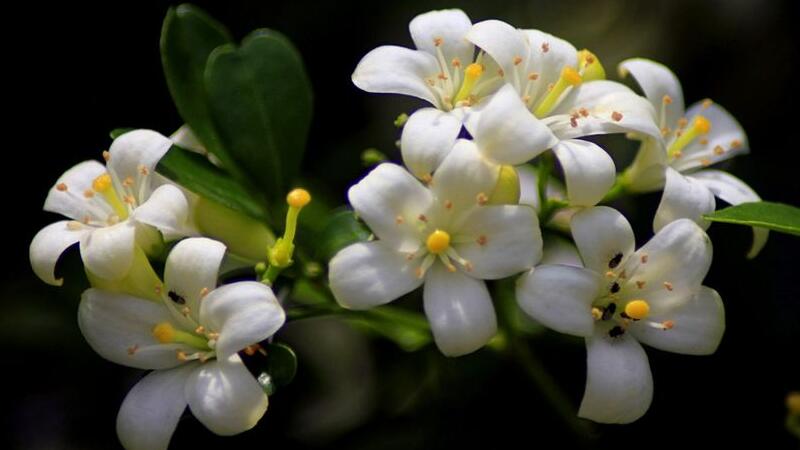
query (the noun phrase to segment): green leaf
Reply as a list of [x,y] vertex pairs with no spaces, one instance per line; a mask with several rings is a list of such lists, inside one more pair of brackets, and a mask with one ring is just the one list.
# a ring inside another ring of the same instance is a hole
[[229,175],[209,162],[205,156],[185,150],[173,145],[164,157],[160,160],[157,171],[190,191],[261,221],[266,221],[268,216],[263,202],[252,194],[243,186]]
[[271,380],[278,388],[289,384],[295,376],[297,369],[297,359],[295,353],[289,346],[279,343],[272,343],[261,346],[266,352],[265,370],[270,376]]
[[130,131],[134,130],[134,128],[128,128],[122,127],[120,128],[116,128],[110,131],[109,135],[111,139],[115,139],[124,134]]
[[354,243],[368,240],[371,235],[370,231],[356,216],[355,212],[348,208],[342,207],[332,213],[324,229],[320,234],[317,244],[317,258],[321,260],[326,261],[333,257],[338,251],[347,246]]
[[710,221],[737,224],[764,228],[775,231],[796,235],[800,235],[800,208],[785,204],[770,202],[751,202],[729,207],[704,216],[705,219]]
[[299,53],[285,37],[273,30],[256,30],[246,37],[240,47],[226,45],[215,49],[209,57],[205,74],[205,81],[210,111],[219,141],[219,147],[215,153],[227,168],[234,167],[256,186],[265,190],[271,198],[280,198],[285,194],[297,173],[305,148],[312,110],[311,87]]
[[232,42],[229,33],[223,26],[201,10],[191,5],[184,4],[169,9],[162,26],[160,45],[162,64],[168,87],[179,113],[208,150],[216,154],[216,137],[209,111],[204,82],[204,74],[208,57],[215,48]]
[[348,322],[394,342],[402,349],[409,352],[417,350],[427,345],[433,340],[427,320],[421,314],[390,306],[382,306],[366,311],[351,311],[345,315]]

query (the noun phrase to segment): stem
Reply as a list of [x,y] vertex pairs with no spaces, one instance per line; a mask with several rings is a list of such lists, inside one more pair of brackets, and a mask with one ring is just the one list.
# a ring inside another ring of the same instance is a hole
[[265,272],[261,280],[261,282],[268,286],[272,286],[279,275],[283,269],[272,265],[270,265]]
[[614,184],[605,196],[600,203],[608,203],[615,200],[624,195],[628,193],[627,188],[627,183],[625,179],[625,172],[621,172],[616,178]]

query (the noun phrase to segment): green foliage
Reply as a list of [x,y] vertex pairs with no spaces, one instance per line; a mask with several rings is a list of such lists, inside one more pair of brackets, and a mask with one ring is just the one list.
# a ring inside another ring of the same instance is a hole
[[704,216],[705,219],[710,221],[737,224],[758,227],[789,234],[800,235],[800,208],[780,203],[768,202],[751,202],[729,207]]
[[371,234],[368,228],[359,220],[354,212],[348,208],[340,208],[329,216],[326,226],[320,234],[320,237],[317,243],[317,257],[322,260],[326,261],[333,257],[338,251],[347,246],[356,242],[368,240]]

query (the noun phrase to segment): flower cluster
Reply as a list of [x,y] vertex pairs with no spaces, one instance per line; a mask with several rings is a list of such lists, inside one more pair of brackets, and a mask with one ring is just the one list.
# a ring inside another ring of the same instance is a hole
[[[621,83],[608,80],[598,56],[539,30],[518,29],[497,19],[474,23],[459,9],[420,14],[408,25],[416,50],[394,46],[380,46],[364,56],[352,76],[354,84],[367,92],[405,94],[423,99],[432,105],[411,113],[401,132],[400,149],[405,167],[382,162],[348,192],[351,206],[373,232],[374,239],[345,247],[330,262],[329,283],[340,305],[362,310],[393,301],[423,285],[424,309],[438,347],[447,357],[468,354],[486,345],[497,333],[497,319],[486,281],[518,276],[516,295],[520,309],[555,331],[586,337],[588,376],[579,415],[599,422],[628,423],[646,413],[652,397],[652,382],[647,357],[639,343],[683,354],[710,354],[717,348],[724,330],[724,311],[718,292],[702,285],[713,255],[703,215],[715,210],[714,195],[731,205],[760,199],[748,186],[730,174],[705,167],[747,151],[745,132],[726,110],[706,99],[684,111],[682,90],[674,74],[662,65],[642,58],[622,62],[619,73],[632,75],[643,91],[643,97]],[[664,190],[654,221],[655,236],[637,251],[629,222],[615,209],[596,205],[616,192],[634,192]],[[620,132],[642,143],[634,162],[618,175],[612,156],[587,136]],[[540,227],[557,228],[570,232],[576,247],[555,239],[544,242]],[[767,231],[754,228],[753,257],[765,243]],[[553,165],[549,150],[562,168],[565,190],[550,173]]]

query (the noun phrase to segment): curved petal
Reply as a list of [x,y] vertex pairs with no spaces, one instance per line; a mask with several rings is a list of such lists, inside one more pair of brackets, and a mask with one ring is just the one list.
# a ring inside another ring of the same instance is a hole
[[541,265],[565,265],[582,268],[583,264],[577,249],[572,242],[556,234],[548,234],[544,240],[543,251],[543,255],[540,262]]
[[61,286],[64,278],[56,278],[55,273],[56,265],[61,254],[68,248],[88,236],[92,229],[77,222],[65,220],[53,223],[45,227],[34,236],[29,249],[29,257],[32,269],[39,278],[46,283],[55,286]]
[[661,350],[685,354],[702,355],[711,354],[715,352],[722,338],[725,328],[725,314],[722,300],[715,290],[702,285],[698,292],[687,302],[668,313],[651,316],[647,319],[657,322],[671,321],[672,328],[665,330],[655,328],[643,323],[636,323],[631,326],[630,331],[640,342]]
[[123,278],[128,272],[134,259],[135,235],[136,226],[130,219],[111,226],[93,229],[91,233],[84,239],[80,240],[80,250],[82,259],[87,270],[98,277],[110,280],[117,280]]
[[[732,205],[736,205],[746,202],[753,202],[761,200],[760,196],[745,183],[736,177],[723,171],[709,169],[696,172],[687,176],[690,178],[699,182],[716,196],[726,202]],[[766,243],[769,235],[769,230],[764,228],[753,227],[753,242],[747,256],[749,258],[754,258],[759,253]]]
[[504,85],[478,113],[478,118],[475,122],[469,121],[466,124],[470,133],[483,155],[501,164],[517,165],[529,161],[544,151],[554,146],[559,140],[550,132],[550,129],[530,113],[511,85]]
[[579,336],[590,337],[594,329],[594,320],[591,313],[592,303],[598,296],[601,286],[601,276],[593,271],[578,267],[563,265],[543,265],[537,267],[520,277],[517,283],[517,299],[522,310],[544,325],[559,332]]
[[624,270],[629,280],[644,282],[644,286],[636,291],[636,297],[647,300],[650,304],[650,314],[654,316],[669,311],[687,301],[697,292],[710,266],[713,254],[711,240],[698,225],[687,219],[679,219],[665,226],[646,244],[641,248],[625,263]]
[[478,198],[481,193],[487,197],[493,191],[498,179],[500,166],[483,158],[474,142],[461,139],[457,141],[453,149],[444,160],[435,174],[430,187],[439,202],[452,202],[452,211],[463,211],[478,204]]
[[666,149],[660,139],[656,139],[648,136],[641,144],[634,160],[629,167],[625,170],[624,175],[627,182],[627,188],[635,192],[649,192],[659,190],[663,188],[665,181],[665,168],[668,163],[668,159]]
[[429,321],[434,338],[438,348],[444,355],[453,357],[468,354],[481,348],[496,334],[497,326],[495,313],[491,298],[484,282],[470,277],[458,271],[450,272],[441,264],[435,263],[429,270],[426,276],[423,296],[425,313]]
[[542,239],[537,216],[531,207],[524,205],[488,205],[476,209],[465,218],[463,226],[457,232],[456,241],[463,241],[454,244],[454,248],[460,256],[471,263],[470,275],[480,279],[499,279],[513,275],[531,267],[542,257]]
[[655,215],[653,226],[656,232],[672,221],[682,218],[689,218],[705,229],[711,224],[702,218],[703,215],[713,212],[715,208],[715,202],[713,193],[701,183],[678,172],[670,167],[666,167],[666,181],[662,197]]
[[585,393],[579,409],[578,416],[602,423],[630,423],[642,417],[651,404],[653,392],[652,376],[647,356],[640,344],[627,333],[614,338],[609,337],[606,329],[599,326],[593,337],[587,339],[587,379]]
[[352,81],[359,88],[365,91],[375,93],[392,93],[412,96],[425,100],[441,109],[441,105],[425,80],[438,74],[440,70],[436,58],[426,52],[414,50],[396,46],[381,46],[367,53],[361,60],[352,75]]
[[273,335],[285,322],[285,313],[271,289],[262,283],[253,281],[243,281],[222,286],[210,292],[202,301],[200,308],[200,322],[208,329],[219,333],[215,349],[218,358],[225,359],[248,346],[262,341]]
[[585,83],[570,91],[553,111],[543,120],[560,139],[564,139],[601,134],[636,132],[661,139],[660,129],[656,122],[656,115],[651,104],[645,99],[637,95],[627,87],[619,83],[605,80],[598,80]]
[[187,365],[169,370],[153,371],[140,380],[127,394],[117,415],[116,428],[118,437],[124,448],[131,450],[166,450],[179,421],[187,405],[184,393],[184,387],[189,375],[196,366],[188,364]]
[[456,57],[464,64],[469,64],[473,58],[474,48],[472,43],[464,38],[472,25],[471,20],[461,9],[447,9],[427,12],[414,17],[409,24],[409,31],[417,49],[424,51],[432,55],[437,56],[437,46],[442,51],[445,61],[450,62]]
[[457,139],[462,127],[461,121],[455,115],[432,108],[423,108],[414,112],[403,127],[400,147],[404,164],[417,178],[424,179],[432,174],[451,150]]
[[256,380],[244,365],[238,355],[234,354],[226,360],[216,360],[203,364],[191,372],[185,386],[185,396],[192,414],[212,432],[224,436],[237,434],[254,427],[267,410],[268,398]]
[[105,166],[97,161],[89,160],[80,163],[74,166],[61,175],[49,191],[44,204],[44,210],[60,214],[73,219],[81,221],[87,216],[94,217],[101,217],[105,220],[107,212],[89,204],[84,194],[87,190],[91,190],[93,181],[99,176],[106,172]]
[[567,194],[571,205],[580,206],[592,206],[599,202],[611,188],[615,182],[616,169],[612,158],[598,145],[590,142],[574,139],[558,142],[553,150],[564,172],[567,189]]
[[220,242],[206,238],[189,238],[178,243],[172,250],[166,260],[164,276],[165,285],[170,298],[181,298],[181,306],[188,307],[192,317],[196,320],[199,313],[199,304],[204,292],[215,290],[219,269],[227,247]]
[[567,66],[577,69],[578,57],[576,48],[567,41],[539,30],[527,29],[521,31],[528,43],[529,53],[527,65],[524,72],[520,74],[520,79],[528,83],[527,78],[528,73],[534,72],[538,74],[538,78],[526,92],[533,100],[534,105],[547,91],[550,83],[555,83],[560,77],[563,69]]
[[366,223],[378,238],[399,251],[414,252],[419,247],[421,240],[416,224],[420,214],[427,212],[433,201],[432,193],[402,167],[389,163],[382,163],[348,191],[348,198],[355,211]]
[[[670,127],[674,126],[683,115],[685,108],[683,93],[680,82],[674,73],[664,65],[654,61],[643,58],[632,58],[619,63],[618,69],[621,77],[624,78],[629,74],[634,78],[651,104],[658,113],[658,122]],[[664,104],[664,96],[668,96],[670,100],[669,105]],[[661,116],[662,106],[663,104],[663,119]]]
[[702,114],[711,124],[711,129],[703,139],[696,139],[681,151],[681,157],[673,161],[671,165],[677,170],[682,172],[697,168],[715,164],[741,154],[749,153],[747,137],[742,127],[730,113],[722,107],[716,104],[707,105],[703,102],[692,105],[685,113],[689,123],[693,123],[695,117]]
[[160,160],[172,145],[172,141],[154,130],[138,129],[123,134],[114,140],[109,150],[110,158],[107,164],[109,169],[122,181],[129,176],[136,180],[139,175],[142,166],[147,169],[148,173],[152,173]]
[[340,305],[352,309],[365,309],[387,303],[415,289],[422,284],[422,279],[415,273],[419,262],[409,261],[407,256],[379,241],[356,243],[344,248],[333,257],[329,264],[329,280],[331,290]]
[[[519,203],[529,205],[533,207],[538,213],[539,209],[538,176],[536,167],[528,164],[524,164],[515,167],[518,175],[520,187],[520,196]],[[550,177],[546,189],[546,195],[548,199],[561,200],[566,200],[566,191],[563,185],[556,177]]]
[[633,231],[628,221],[622,214],[610,207],[599,206],[582,210],[573,216],[571,223],[571,232],[585,266],[601,274],[621,266],[635,251],[635,239]]
[[[470,41],[491,56],[503,70],[506,80],[513,85],[517,92],[521,93],[523,87],[519,76],[513,77],[517,70],[524,70],[527,65],[527,60],[529,56],[529,45],[524,35],[521,31],[506,23],[498,20],[486,20],[473,25],[466,37]],[[516,57],[524,58],[520,66],[525,66],[521,69],[518,68],[514,63]]]
[[147,200],[136,208],[133,213],[133,218],[138,222],[153,226],[163,233],[166,239],[170,240],[180,237],[198,233],[190,223],[191,210],[189,201],[181,189],[173,185],[165,184],[155,189]]
[[208,151],[188,124],[184,124],[169,137],[172,142],[183,149],[204,155],[208,155]]
[[190,355],[197,350],[182,344],[162,344],[153,336],[152,331],[157,324],[165,322],[172,323],[170,312],[159,303],[122,294],[108,292],[98,289],[88,289],[83,293],[78,311],[78,323],[81,331],[88,344],[102,357],[118,364],[143,369],[166,369],[183,364],[176,356],[176,351],[183,351]]

